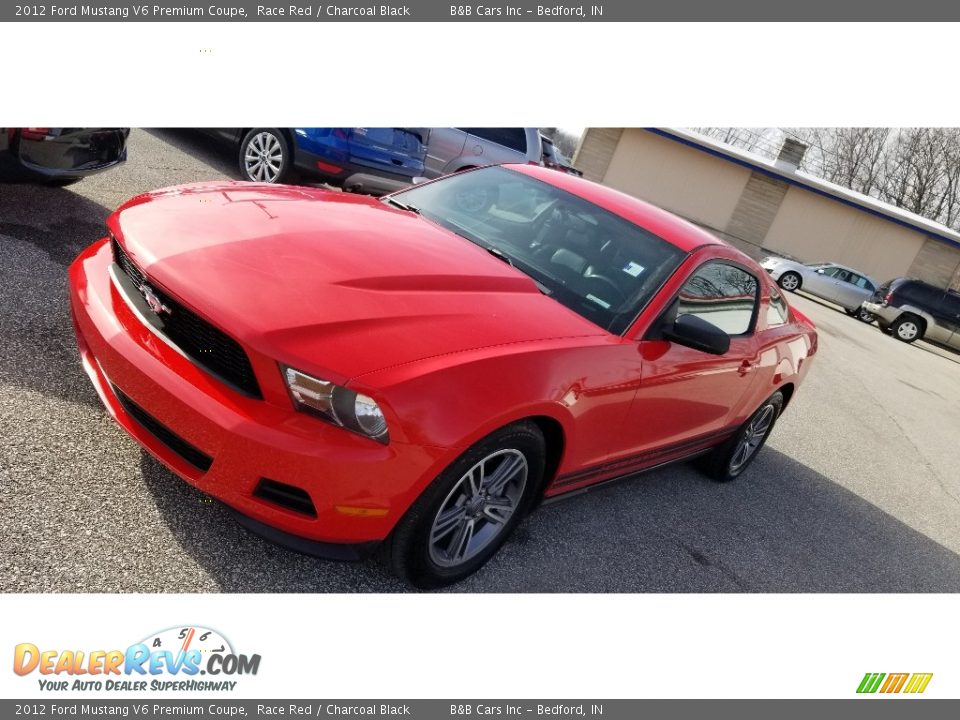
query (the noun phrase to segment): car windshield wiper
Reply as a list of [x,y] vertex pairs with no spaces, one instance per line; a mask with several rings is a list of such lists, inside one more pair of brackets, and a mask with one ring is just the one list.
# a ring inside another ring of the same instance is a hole
[[489,253],[506,263],[512,267],[516,267],[514,261],[505,253],[495,246],[483,244],[481,246]]
[[413,205],[402,202],[389,196],[381,198],[383,202],[388,203],[402,210],[412,212],[419,215],[421,212],[419,208]]
[[548,295],[552,295],[552,290],[538,279],[531,274],[529,270],[523,267],[519,267],[514,260],[514,259],[495,246],[483,244],[482,247],[489,253],[511,266],[527,275],[537,286],[541,293]]

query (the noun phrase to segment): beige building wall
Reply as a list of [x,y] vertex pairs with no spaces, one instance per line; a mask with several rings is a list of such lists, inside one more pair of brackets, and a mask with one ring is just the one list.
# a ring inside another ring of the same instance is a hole
[[649,202],[709,228],[721,230],[725,228],[751,175],[749,170],[640,129],[630,128],[623,130],[604,174],[599,180],[604,184]]
[[960,249],[928,237],[906,274],[928,281],[933,284],[948,287],[955,289],[960,289]]
[[805,262],[822,261],[833,261],[856,267],[880,282],[906,274],[927,239],[923,234],[792,185],[788,191],[763,243],[765,249],[786,254]]
[[926,236],[922,230],[908,228],[847,204],[749,170],[735,163],[638,128],[591,128],[583,136],[574,161],[586,177],[650,202],[707,228],[755,258],[772,253],[781,253],[805,262],[836,261],[862,270],[880,282],[906,274],[942,286],[960,287],[960,249]]

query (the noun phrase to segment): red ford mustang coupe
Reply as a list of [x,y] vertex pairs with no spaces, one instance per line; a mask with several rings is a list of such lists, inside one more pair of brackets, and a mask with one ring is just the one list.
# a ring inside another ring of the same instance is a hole
[[231,507],[246,526],[276,542],[325,557],[358,558],[378,547],[392,570],[421,588],[452,583],[479,569],[498,549],[525,513],[541,500],[693,456],[717,480],[731,480],[747,469],[808,370],[818,344],[813,324],[790,306],[757,263],[714,237],[662,210],[580,178],[533,166],[502,166],[459,173],[380,199],[308,188],[238,183],[198,184],[146,193],[126,203],[108,219],[109,234],[82,253],[70,268],[71,300],[81,358],[101,398],[121,426],[174,473]]

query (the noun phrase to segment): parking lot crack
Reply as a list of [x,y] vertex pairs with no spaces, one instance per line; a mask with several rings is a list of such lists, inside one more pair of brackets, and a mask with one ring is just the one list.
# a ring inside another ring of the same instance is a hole
[[696,563],[706,568],[715,568],[741,591],[749,591],[750,589],[738,576],[719,562],[712,560],[703,553],[681,541],[678,543],[691,557]]
[[858,377],[857,380],[887,418],[899,431],[902,437],[909,443],[924,466],[940,487],[944,494],[948,496],[955,504],[960,505],[960,499],[949,488],[944,479],[910,436],[907,431],[894,415],[890,412],[862,379]]

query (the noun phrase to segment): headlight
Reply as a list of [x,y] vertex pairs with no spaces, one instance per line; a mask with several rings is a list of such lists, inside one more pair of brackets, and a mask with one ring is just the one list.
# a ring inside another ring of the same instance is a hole
[[329,422],[385,444],[389,442],[386,419],[377,403],[370,397],[312,376],[292,368],[282,366],[285,381],[296,409],[314,414]]

